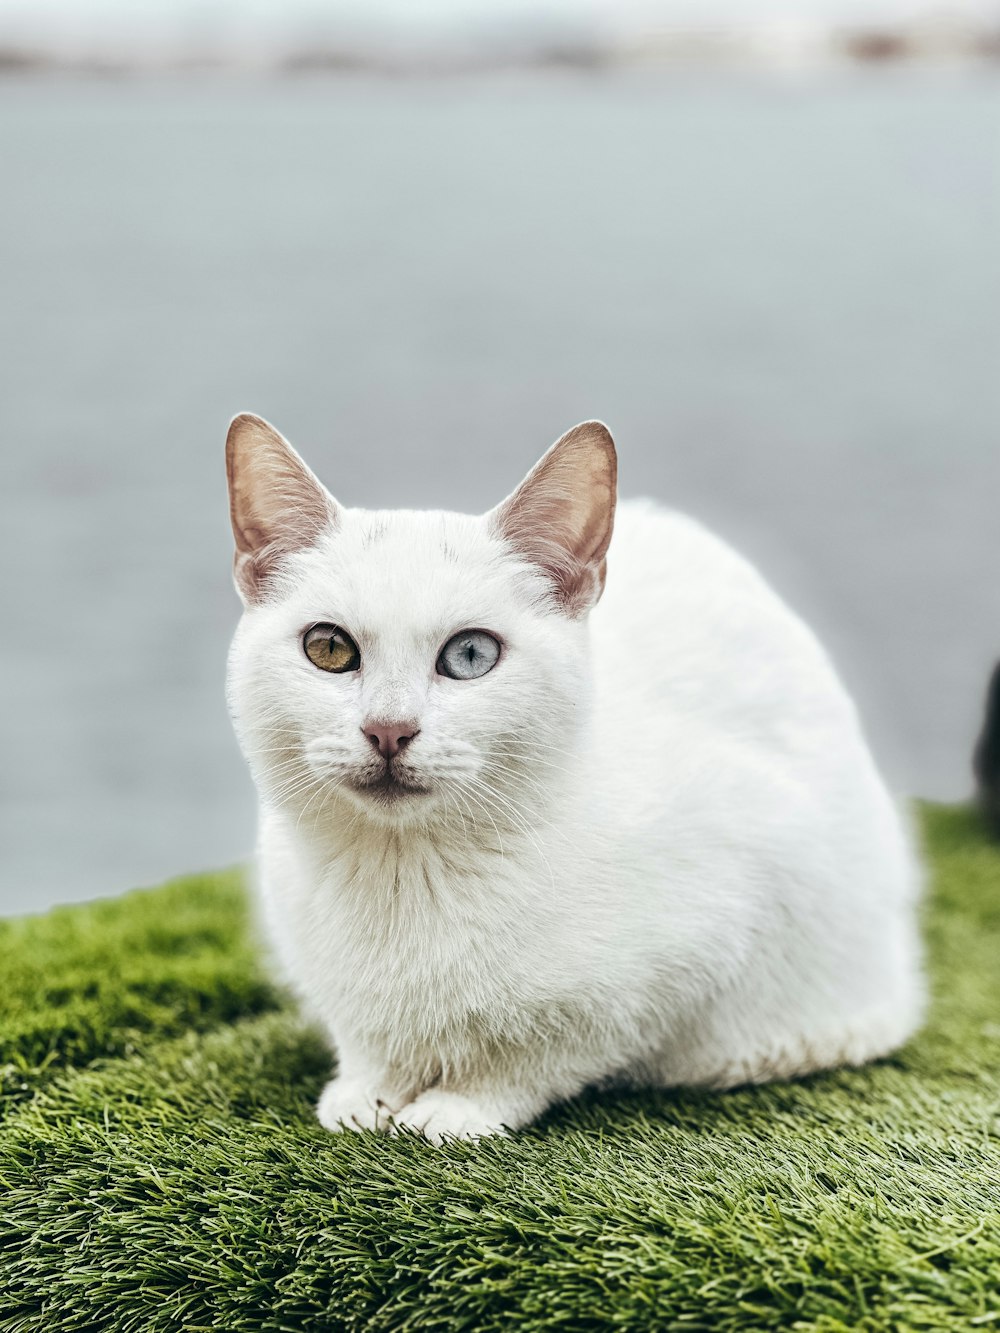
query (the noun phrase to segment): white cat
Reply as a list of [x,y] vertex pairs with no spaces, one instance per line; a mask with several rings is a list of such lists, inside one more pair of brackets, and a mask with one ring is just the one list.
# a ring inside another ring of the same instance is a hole
[[515,1130],[590,1084],[733,1086],[866,1061],[897,1048],[919,1023],[923,992],[914,917],[921,873],[905,827],[876,770],[852,706],[818,642],[745,561],[691,520],[646,502],[622,504],[613,541],[617,457],[607,428],[593,421],[577,426],[555,444],[512,496],[486,515],[343,509],[267,422],[242,414],[230,426],[227,450],[238,587],[246,607],[229,656],[228,702],[260,796],[259,878],[264,920],[288,980],[338,1051],[338,1072],[320,1096],[318,1118],[330,1129],[410,1127],[435,1140]]

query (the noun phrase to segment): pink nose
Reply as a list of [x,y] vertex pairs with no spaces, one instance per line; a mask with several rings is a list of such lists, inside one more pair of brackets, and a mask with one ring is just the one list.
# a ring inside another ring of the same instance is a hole
[[367,738],[383,757],[392,759],[418,732],[418,728],[412,723],[394,723],[386,724],[368,723],[361,728]]

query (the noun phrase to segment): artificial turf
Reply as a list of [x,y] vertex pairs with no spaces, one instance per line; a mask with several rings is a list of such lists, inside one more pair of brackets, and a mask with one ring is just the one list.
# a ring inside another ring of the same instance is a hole
[[0,924],[0,1057],[4,1111],[0,1134],[0,1331],[29,1333],[201,1330],[455,1329],[818,1330],[1000,1329],[1000,854],[970,810],[937,808],[922,816],[934,878],[925,909],[934,1002],[926,1030],[897,1056],[874,1067],[726,1094],[662,1093],[585,1097],[511,1139],[432,1146],[417,1138],[325,1133],[311,1113],[330,1058],[265,977],[250,935],[244,893],[237,873],[195,877],[114,900]]

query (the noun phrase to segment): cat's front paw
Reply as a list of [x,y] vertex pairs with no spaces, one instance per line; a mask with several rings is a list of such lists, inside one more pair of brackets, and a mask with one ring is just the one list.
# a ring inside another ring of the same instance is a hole
[[317,1106],[317,1116],[323,1127],[334,1132],[370,1130],[383,1130],[388,1127],[390,1110],[369,1087],[359,1081],[338,1076],[327,1083],[320,1096]]
[[505,1135],[508,1131],[491,1110],[473,1099],[460,1094],[438,1089],[429,1089],[392,1115],[392,1129],[406,1128],[416,1131],[432,1142],[440,1144],[445,1138],[472,1139],[493,1135]]

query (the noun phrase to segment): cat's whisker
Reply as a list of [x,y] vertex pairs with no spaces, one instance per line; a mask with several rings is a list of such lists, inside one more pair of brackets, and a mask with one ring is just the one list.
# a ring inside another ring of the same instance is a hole
[[456,808],[463,825],[463,833],[468,841],[468,829],[465,823],[465,816],[461,807],[465,805],[465,811],[468,813],[473,825],[474,830],[478,827],[476,823],[474,815],[468,804],[457,789],[445,786],[443,790],[446,796],[452,794],[456,797]]
[[[300,811],[295,826],[295,831],[298,832],[302,819],[318,795],[322,795],[328,788],[328,784],[321,782],[312,796],[311,795]],[[315,819],[313,826],[315,832]]]
[[[489,783],[490,789],[505,800],[514,808],[522,812],[526,819],[533,823],[548,827],[552,823],[542,817],[538,807],[531,808],[520,801],[509,791],[495,783]],[[482,767],[482,773],[487,774],[495,772],[507,777],[506,770],[487,761]],[[532,784],[545,798],[544,804],[548,805],[553,798],[552,790],[539,784]]]
[[320,776],[310,769],[303,769],[301,765],[295,765],[278,772],[270,772],[265,775],[274,791],[283,794],[301,784],[308,786],[319,780]]
[[487,774],[496,774],[499,780],[503,781],[505,793],[510,788],[522,789],[527,788],[537,793],[546,805],[551,803],[559,793],[553,792],[551,784],[546,784],[539,778],[531,775],[518,773],[516,781],[512,781],[510,770],[496,759],[488,759],[483,761],[480,767],[480,772]]
[[[539,755],[528,751],[515,753],[511,753],[498,747],[496,751],[497,757],[506,760],[509,765],[517,764],[520,771],[538,769],[540,762],[548,771],[561,773],[574,778],[579,773],[579,762],[576,768],[569,768],[556,763],[546,754],[539,759]],[[568,757],[579,759],[572,751],[561,751]],[[541,744],[536,748],[540,751],[550,748]],[[557,753],[561,752],[559,747],[550,747]]]
[[341,784],[341,779],[335,775],[332,775],[323,786],[320,803],[313,820],[312,830],[314,837],[316,832],[319,819],[323,812],[323,808],[326,800]]
[[517,805],[507,798],[494,787],[481,778],[471,778],[469,781],[470,787],[477,791],[497,809],[504,812],[507,818],[515,829],[523,832],[528,836],[533,836],[524,815]]
[[257,744],[244,746],[244,754],[249,758],[260,757],[265,758],[272,754],[278,754],[284,757],[301,756],[301,747],[296,743],[282,743],[271,745]]
[[[449,791],[447,787],[443,787],[441,792],[446,811],[450,813],[452,806],[452,797],[453,793]],[[462,812],[456,801],[454,808],[460,819],[462,824],[464,838],[468,842],[468,829]]]
[[297,778],[310,779],[321,777],[322,773],[311,766],[305,766],[300,762],[287,761],[279,765],[274,765],[263,770],[263,776],[271,783],[278,783],[294,782]]
[[532,845],[549,874],[550,882],[554,882],[552,866],[540,843],[531,830],[521,819],[499,805],[491,792],[479,792],[480,799],[487,809],[491,806],[501,818],[505,818],[512,827],[514,832],[521,835]]
[[312,769],[303,770],[298,766],[286,780],[270,793],[271,798],[278,804],[287,804],[296,797],[314,788],[321,787],[333,779],[338,786],[342,780],[342,776],[333,771],[319,772]]
[[478,778],[469,778],[468,785],[478,793],[485,804],[491,804],[494,810],[503,817],[504,815],[515,831],[523,834],[534,846],[551,872],[551,867],[531,829],[526,820],[516,807],[486,782]]
[[[484,814],[489,821],[496,835],[499,853],[502,858],[505,854],[503,839],[499,827],[487,804],[480,800],[480,805]],[[463,799],[467,797],[474,801],[476,796],[469,786],[470,779],[466,776],[463,780],[455,784],[455,790],[461,792]]]
[[304,779],[297,783],[292,784],[276,793],[273,798],[276,805],[285,806],[290,805],[305,794],[318,788],[318,780],[311,776],[307,779]]
[[484,777],[475,779],[496,799],[503,802],[506,807],[512,812],[512,816],[523,820],[529,829],[535,824],[548,825],[549,821],[541,818],[537,809],[531,809],[508,793],[501,791],[495,783],[491,783]]

